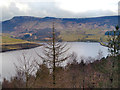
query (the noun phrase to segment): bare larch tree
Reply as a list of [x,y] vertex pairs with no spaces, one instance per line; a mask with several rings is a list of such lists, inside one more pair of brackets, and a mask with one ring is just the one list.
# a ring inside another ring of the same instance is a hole
[[23,79],[21,80],[25,81],[25,88],[29,88],[33,85],[32,82],[30,84],[29,82],[32,74],[35,72],[36,68],[35,61],[37,61],[30,56],[28,58],[27,53],[28,52],[23,51],[25,52],[22,52],[21,57],[20,57],[17,59],[19,64],[18,66],[16,63],[14,64],[16,68],[17,76],[18,79]]

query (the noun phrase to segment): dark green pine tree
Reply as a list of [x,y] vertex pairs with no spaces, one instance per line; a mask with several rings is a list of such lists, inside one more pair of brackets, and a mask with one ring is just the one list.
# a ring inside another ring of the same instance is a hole
[[118,62],[119,58],[118,59],[119,55],[120,43],[120,35],[119,26],[115,26],[115,30],[114,30],[110,32],[109,31],[108,40],[108,49],[110,53],[110,55],[113,59],[111,61],[111,66],[110,64],[111,70],[109,74],[110,76],[110,83],[111,83],[110,87],[113,88],[114,85],[113,84],[114,80],[115,82],[114,74],[116,74],[115,71],[116,73],[115,69],[116,65],[118,69],[119,64],[118,66]]

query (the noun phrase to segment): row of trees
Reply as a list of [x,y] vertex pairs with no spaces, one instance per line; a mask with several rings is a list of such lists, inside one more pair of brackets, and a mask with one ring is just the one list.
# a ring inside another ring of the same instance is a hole
[[[82,60],[79,64],[77,61],[76,54],[73,54],[71,58],[68,60],[72,60],[64,67],[58,66],[56,66],[55,81],[55,86],[53,83],[53,72],[49,70],[51,69],[45,64],[41,64],[37,70],[38,71],[33,74],[35,75],[30,74],[28,79],[26,82],[25,75],[26,74],[22,74],[18,73],[19,74],[15,77],[12,77],[10,80],[10,81],[4,79],[3,84],[3,88],[107,88],[111,87],[111,83],[109,79],[110,78],[108,74],[110,71],[110,62],[113,58],[110,57],[92,62],[87,63],[87,64],[82,61],[85,59],[80,59]],[[114,88],[118,87],[117,83],[117,79],[115,79],[113,84],[113,88]],[[117,77],[117,73],[113,73],[116,74],[112,77],[115,78]],[[27,83],[27,87],[26,85]],[[91,59],[92,61],[92,58]],[[32,66],[32,63],[31,64]]]

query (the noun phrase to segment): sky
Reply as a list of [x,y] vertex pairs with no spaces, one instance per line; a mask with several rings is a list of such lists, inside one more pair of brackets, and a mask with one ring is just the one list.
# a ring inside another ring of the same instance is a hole
[[79,18],[94,17],[105,16],[109,16],[118,15],[118,4],[119,0],[0,0],[0,20],[4,21],[12,18],[15,16],[26,16],[43,17],[51,17],[68,18]]

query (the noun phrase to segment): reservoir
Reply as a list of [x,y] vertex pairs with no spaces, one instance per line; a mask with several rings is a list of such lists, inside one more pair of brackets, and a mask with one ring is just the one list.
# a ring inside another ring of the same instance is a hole
[[[10,77],[15,75],[15,65],[20,65],[20,62],[19,64],[18,60],[23,58],[20,57],[22,57],[22,53],[24,53],[27,59],[30,59],[39,61],[39,63],[42,63],[42,61],[38,55],[37,56],[36,52],[41,55],[43,55],[42,49],[43,51],[43,46],[39,46],[41,47],[38,47],[30,49],[22,50],[12,51],[0,53],[0,54],[2,57],[2,59],[0,59],[0,66],[2,66],[2,70],[0,70],[1,74],[0,72],[0,76],[2,73],[2,77],[1,80],[4,77],[8,79],[10,79]],[[92,42],[67,42],[67,47],[71,48],[67,51],[66,55],[68,55],[74,52],[75,54],[76,52],[78,62],[80,62],[81,58],[84,59],[85,63],[87,60],[91,60],[90,59],[94,61],[95,60],[96,60],[100,57],[98,53],[101,53],[101,58],[104,57],[106,57],[108,54],[108,48],[99,44],[100,43]],[[63,63],[64,64],[67,62]]]

